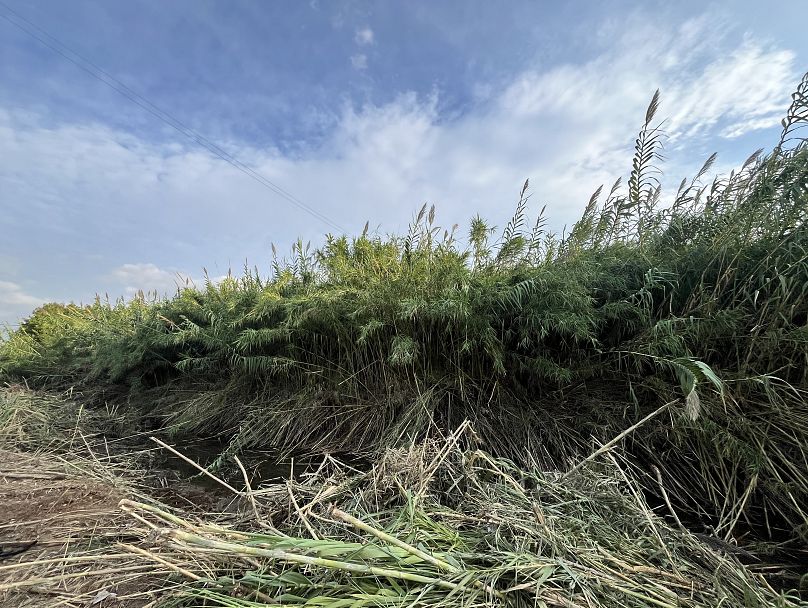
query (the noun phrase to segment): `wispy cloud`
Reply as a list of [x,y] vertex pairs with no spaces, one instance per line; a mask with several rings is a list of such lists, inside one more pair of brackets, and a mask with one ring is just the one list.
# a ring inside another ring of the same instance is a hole
[[20,318],[29,314],[37,307],[45,303],[44,299],[28,293],[22,286],[15,282],[0,280],[0,326],[5,323],[14,323]]
[[368,66],[368,60],[367,55],[360,53],[351,56],[350,60],[353,67],[358,70],[366,70]]
[[375,38],[374,31],[368,27],[357,29],[354,39],[356,43],[361,46],[371,45],[375,43]]
[[706,65],[697,78],[687,82],[682,82],[683,76],[679,74],[679,81],[672,91],[670,108],[673,112],[668,128],[673,138],[686,138],[695,136],[724,121],[719,134],[724,137],[737,137],[751,131],[777,125],[789,100],[789,95],[795,85],[794,52],[769,48],[748,39],[738,48]]
[[[354,42],[360,47],[372,45],[375,43],[375,36],[373,30],[368,27],[364,27],[356,30],[354,38]],[[354,54],[350,58],[351,64],[354,69],[360,71],[365,71],[368,67],[368,58],[367,53],[359,52]]]
[[[785,109],[797,77],[794,52],[772,48],[748,38],[735,48],[706,48],[701,40],[709,37],[710,25],[705,19],[693,19],[672,32],[664,33],[652,27],[641,28],[616,41],[614,50],[585,63],[561,65],[546,71],[529,71],[519,76],[506,90],[500,100],[503,109],[519,116],[576,115],[584,122],[594,116],[603,123],[618,120],[622,127],[628,118],[635,121],[642,103],[647,103],[654,89],[662,88],[663,114],[668,116],[665,128],[671,140],[709,134],[734,138],[752,130],[766,128],[775,124]],[[710,130],[720,123],[722,127],[716,134]]]
[[0,306],[10,307],[13,306],[37,306],[43,303],[43,299],[32,295],[25,292],[22,286],[13,282],[0,280]]
[[176,292],[178,288],[192,283],[191,279],[177,271],[163,269],[152,263],[126,263],[112,270],[111,276],[124,290],[127,295],[132,296],[139,292],[148,293],[156,293],[160,296]]

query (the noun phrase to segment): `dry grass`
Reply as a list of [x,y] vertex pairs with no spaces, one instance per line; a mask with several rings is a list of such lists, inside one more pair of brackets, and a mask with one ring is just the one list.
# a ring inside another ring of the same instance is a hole
[[23,546],[36,541],[28,550],[0,561],[0,606],[17,607],[112,605],[126,607],[143,606],[148,590],[163,587],[161,572],[130,553],[119,550],[117,544],[137,538],[130,521],[117,507],[121,499],[132,494],[114,470],[103,470],[103,464],[76,457],[67,458],[54,455],[39,455],[2,450],[0,454],[0,506],[3,513],[0,536],[8,551],[18,543]]
[[627,469],[612,450],[604,450],[567,475],[523,468],[485,454],[468,422],[443,441],[390,450],[365,473],[327,456],[317,470],[298,479],[253,488],[246,467],[235,461],[242,477],[220,482],[233,489],[229,518],[170,508],[143,493],[139,475],[120,458],[99,457],[89,444],[68,453],[0,452],[0,504],[6,515],[0,528],[3,541],[38,541],[26,552],[0,562],[0,606],[190,607],[195,606],[250,607],[281,604],[288,606],[437,606],[590,608],[604,606],[710,607],[801,606],[797,597],[775,592],[764,579],[739,562],[731,546],[708,542],[668,524],[649,508]]
[[708,607],[801,606],[798,597],[777,592],[737,560],[733,546],[698,537],[665,523],[645,502],[638,487],[611,451],[567,476],[524,469],[474,448],[474,433],[467,424],[441,444],[436,442],[390,451],[368,472],[360,472],[327,457],[318,471],[299,480],[252,489],[246,476],[234,498],[241,507],[237,524],[219,525],[139,502],[124,500],[121,507],[137,521],[141,542],[125,548],[159,568],[172,568],[188,585],[175,605],[244,607],[269,605],[334,607],[359,606],[557,606],[565,608],[622,607]]
[[[139,608],[166,594],[175,583],[169,580],[172,570],[162,570],[121,548],[122,544],[140,541],[139,530],[132,526],[133,519],[119,509],[119,502],[126,498],[143,500],[150,481],[138,467],[135,456],[111,455],[105,440],[86,433],[88,428],[98,427],[98,413],[87,413],[73,401],[58,396],[35,393],[21,386],[13,386],[0,391],[0,607],[97,607]],[[150,494],[166,495],[166,490],[149,490]]]

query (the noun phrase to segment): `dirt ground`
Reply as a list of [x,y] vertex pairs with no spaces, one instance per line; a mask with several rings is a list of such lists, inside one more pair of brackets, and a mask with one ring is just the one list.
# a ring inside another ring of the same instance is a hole
[[[148,606],[154,598],[149,590],[165,585],[165,578],[155,579],[154,566],[118,546],[139,540],[132,531],[132,519],[120,510],[118,503],[128,492],[112,479],[94,476],[92,472],[52,455],[44,456],[0,450],[0,606],[4,608],[60,606],[72,607],[123,608]],[[111,588],[107,583],[113,572],[120,583]]]

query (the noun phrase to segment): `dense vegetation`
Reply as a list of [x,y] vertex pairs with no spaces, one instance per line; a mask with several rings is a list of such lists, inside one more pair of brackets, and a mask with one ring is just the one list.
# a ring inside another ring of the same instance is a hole
[[0,344],[0,373],[36,387],[78,390],[141,418],[154,418],[177,437],[224,435],[236,451],[258,446],[286,453],[339,451],[363,454],[456,427],[468,418],[490,453],[561,468],[578,455],[655,412],[628,440],[626,447],[648,492],[667,496],[680,514],[727,536],[748,527],[770,539],[808,539],[808,225],[808,144],[801,130],[808,119],[808,80],[805,76],[784,122],[781,140],[768,155],[758,151],[729,176],[707,180],[714,156],[671,196],[661,190],[658,167],[663,134],[655,119],[659,96],[652,101],[639,135],[629,180],[594,192],[580,220],[564,234],[547,233],[543,214],[529,223],[528,183],[521,190],[515,213],[500,234],[476,216],[465,239],[437,226],[434,208],[423,207],[404,236],[328,236],[323,247],[314,251],[298,242],[291,260],[276,259],[271,279],[251,270],[199,288],[187,287],[170,300],[98,301],[88,306],[49,304],[39,309]]
[[682,608],[808,608],[799,566],[789,572],[715,536],[693,533],[653,512],[621,455],[609,452],[596,464],[563,473],[523,467],[480,450],[471,425],[465,422],[450,436],[383,451],[374,464],[361,470],[327,455],[300,477],[261,483],[248,463],[230,482],[214,477],[204,489],[171,476],[172,484],[158,482],[171,472],[154,467],[153,452],[111,452],[106,432],[93,434],[99,421],[77,401],[16,386],[0,389],[0,499],[4,513],[0,577],[0,606],[47,608],[112,605],[122,608],[255,608],[280,605],[305,608]]
[[[301,483],[266,488],[257,496],[253,517],[265,525],[258,532],[233,534],[231,526],[200,525],[148,505],[125,501],[123,509],[162,530],[163,541],[154,549],[161,559],[195,574],[182,601],[164,608],[216,607],[247,608],[280,604],[292,607],[555,608],[714,608],[806,608],[797,593],[772,590],[755,572],[702,540],[651,515],[638,490],[621,477],[619,460],[599,471],[585,470],[559,480],[556,472],[524,471],[509,461],[493,458],[481,450],[460,450],[455,442],[464,440],[462,432],[449,437],[444,446],[429,442],[412,449],[389,449],[371,470],[360,474],[334,460]],[[152,528],[140,524],[137,535],[153,535]]]

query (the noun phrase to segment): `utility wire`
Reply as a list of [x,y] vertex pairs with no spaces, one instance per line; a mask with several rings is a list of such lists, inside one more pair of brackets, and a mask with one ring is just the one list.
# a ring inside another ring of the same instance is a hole
[[4,19],[48,48],[111,88],[183,135],[206,149],[214,155],[260,183],[276,194],[339,232],[346,232],[343,228],[326,216],[256,171],[167,112],[160,108],[91,61],[71,49],[54,37],[15,11],[0,0],[0,6],[4,7],[9,13],[26,25],[20,23],[6,14],[0,14]]

